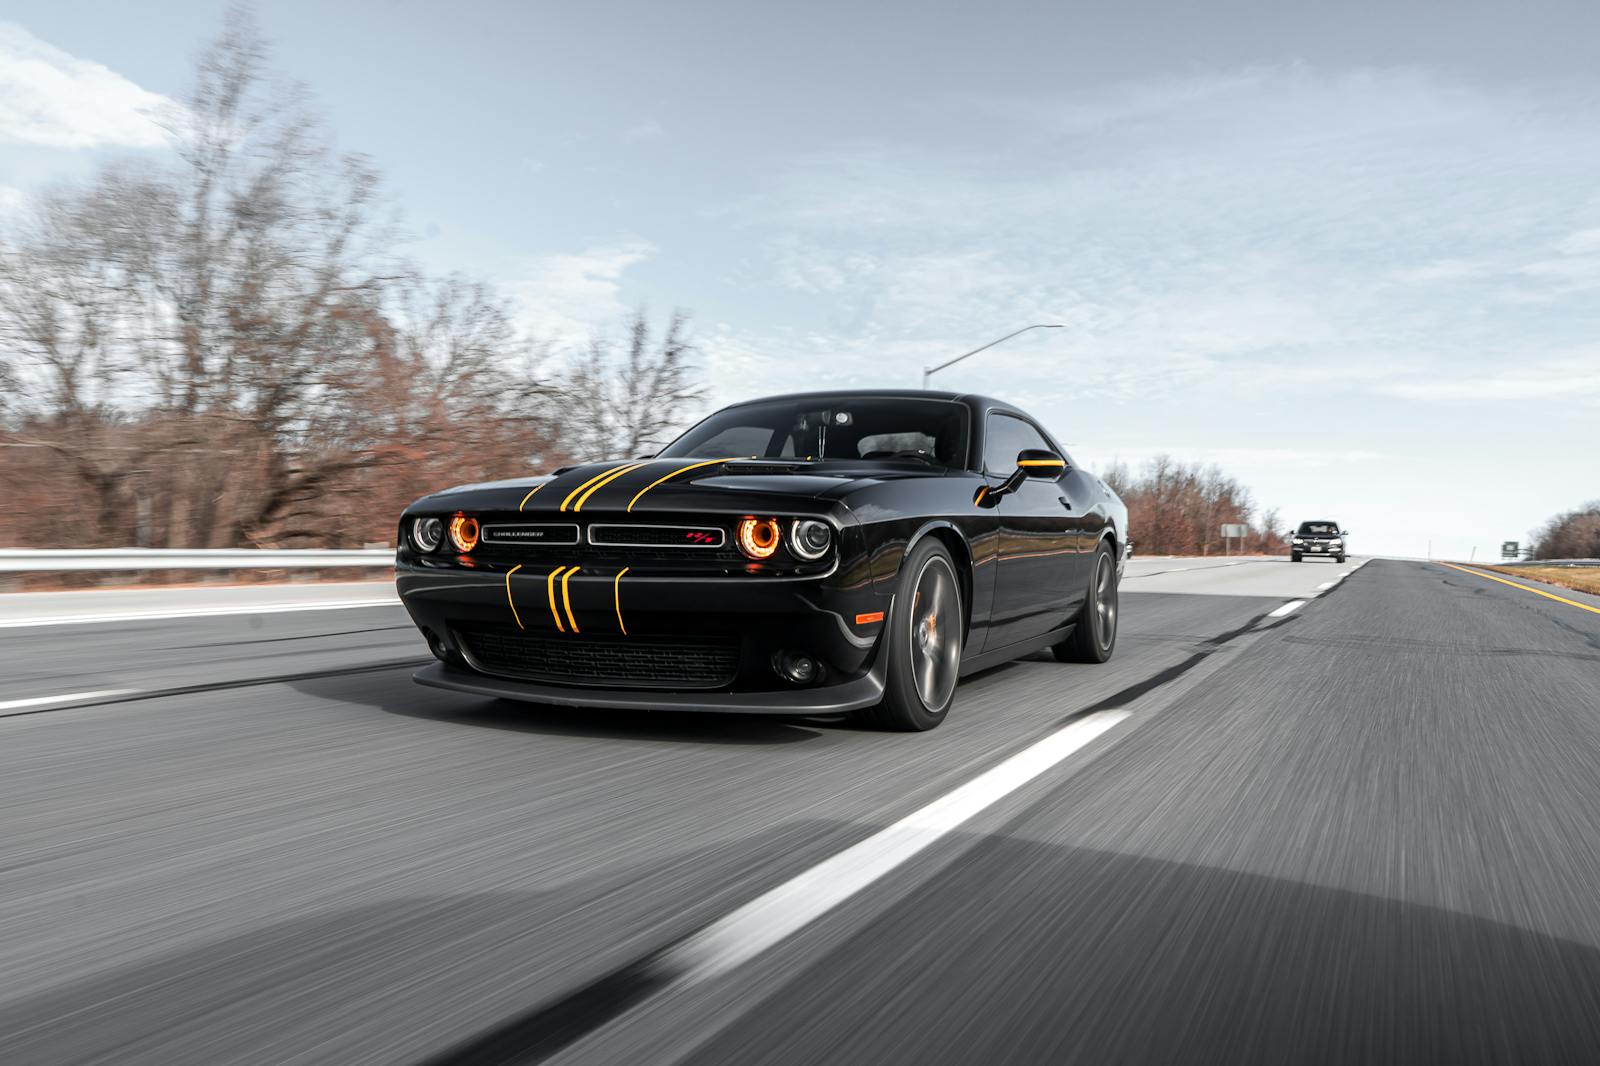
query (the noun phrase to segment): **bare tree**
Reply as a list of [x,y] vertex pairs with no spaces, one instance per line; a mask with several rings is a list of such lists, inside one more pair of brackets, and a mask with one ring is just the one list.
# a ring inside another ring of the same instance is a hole
[[1251,528],[1245,544],[1252,551],[1281,552],[1285,545],[1277,529],[1277,510],[1268,510],[1258,522],[1251,519],[1256,508],[1248,490],[1214,466],[1184,464],[1164,455],[1153,457],[1139,474],[1133,474],[1125,464],[1115,463],[1102,477],[1129,507],[1131,532],[1142,552],[1160,554],[1210,554],[1224,550],[1220,532],[1222,524],[1242,524]]
[[1552,518],[1533,534],[1532,556],[1537,559],[1559,559],[1600,558],[1600,500],[1594,500],[1577,509]]
[[572,365],[563,385],[563,405],[570,415],[563,419],[566,450],[575,458],[633,457],[655,451],[684,426],[703,395],[692,362],[699,351],[688,336],[688,315],[675,310],[659,340],[653,340],[647,312],[641,307],[626,322],[626,341],[620,349],[610,338],[595,337]]

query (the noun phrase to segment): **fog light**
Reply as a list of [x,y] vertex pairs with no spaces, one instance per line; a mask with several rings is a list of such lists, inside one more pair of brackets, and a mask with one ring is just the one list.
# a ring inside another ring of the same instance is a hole
[[449,662],[450,658],[448,650],[439,636],[432,631],[424,629],[424,634],[430,650],[434,656],[442,662]]
[[808,656],[781,651],[777,657],[776,664],[779,674],[792,683],[803,685],[807,685],[816,681],[820,673],[820,664],[814,659]]

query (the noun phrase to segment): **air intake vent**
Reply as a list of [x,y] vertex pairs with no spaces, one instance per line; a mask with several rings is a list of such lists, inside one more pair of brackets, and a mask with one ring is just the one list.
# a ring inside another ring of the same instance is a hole
[[740,650],[738,637],[652,639],[604,638],[531,634],[509,629],[471,629],[459,633],[470,664],[485,673],[509,678],[598,687],[650,688],[664,690],[721,688],[731,684],[737,672]]

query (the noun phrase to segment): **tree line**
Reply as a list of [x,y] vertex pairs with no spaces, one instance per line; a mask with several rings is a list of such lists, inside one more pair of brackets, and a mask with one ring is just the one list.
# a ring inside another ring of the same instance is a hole
[[[1101,477],[1123,500],[1129,509],[1129,526],[1139,555],[1206,555],[1232,552],[1281,554],[1287,551],[1276,508],[1259,513],[1248,489],[1213,465],[1184,463],[1167,456],[1156,456],[1135,472],[1122,462],[1112,465]],[[1250,531],[1242,542],[1236,539],[1225,546],[1220,532],[1223,524],[1243,524]]]
[[1594,500],[1574,510],[1553,517],[1533,534],[1532,557],[1536,559],[1600,559],[1600,500]]
[[482,280],[431,276],[401,255],[405,238],[371,160],[335,150],[302,89],[272,80],[267,46],[249,14],[237,9],[198,61],[191,91],[162,119],[172,142],[169,158],[108,163],[86,181],[47,191],[0,236],[0,495],[0,543],[29,546],[284,547],[344,546],[392,540],[394,517],[408,501],[436,486],[653,448],[684,420],[701,395],[687,315],[677,311],[658,329],[641,309],[626,323],[624,338],[595,337],[581,354],[559,353],[517,328],[510,305]]

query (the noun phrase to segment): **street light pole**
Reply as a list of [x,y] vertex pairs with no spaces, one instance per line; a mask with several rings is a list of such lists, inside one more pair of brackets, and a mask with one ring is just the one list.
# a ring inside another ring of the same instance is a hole
[[1015,331],[965,353],[937,366],[924,368],[922,383],[922,388],[926,391],[932,374],[947,368],[971,356],[993,347],[1020,334],[1034,329],[1045,328],[1063,328],[1062,324],[1034,324]]

